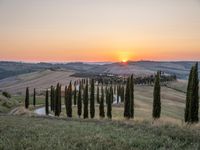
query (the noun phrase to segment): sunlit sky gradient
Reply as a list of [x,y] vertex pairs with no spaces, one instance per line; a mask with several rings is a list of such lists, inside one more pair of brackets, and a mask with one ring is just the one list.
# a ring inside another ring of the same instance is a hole
[[0,60],[27,61],[104,61],[140,60],[200,60],[200,0],[0,0]]

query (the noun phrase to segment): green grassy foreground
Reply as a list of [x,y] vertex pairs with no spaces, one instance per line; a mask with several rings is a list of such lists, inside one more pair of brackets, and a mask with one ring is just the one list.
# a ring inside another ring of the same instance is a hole
[[148,122],[135,122],[131,124],[113,121],[103,120],[105,121],[89,120],[81,120],[71,119],[73,120],[65,119],[67,120],[52,118],[46,118],[14,116],[0,116],[0,149],[14,149],[30,149],[60,149],[92,149],[90,150],[99,149],[120,149],[118,150],[127,149],[190,149],[194,150],[200,148],[200,132],[199,128],[192,129],[188,127],[183,127],[167,125],[153,125]]

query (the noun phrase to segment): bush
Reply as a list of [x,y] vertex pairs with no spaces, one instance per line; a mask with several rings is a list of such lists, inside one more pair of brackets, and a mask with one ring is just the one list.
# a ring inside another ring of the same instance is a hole
[[1,93],[3,94],[2,95],[8,98],[11,98],[11,94],[5,91]]

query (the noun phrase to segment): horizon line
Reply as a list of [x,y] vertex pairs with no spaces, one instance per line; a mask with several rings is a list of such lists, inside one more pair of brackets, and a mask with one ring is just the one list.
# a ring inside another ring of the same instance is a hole
[[[0,62],[9,62],[24,63],[37,63],[35,64],[40,63],[55,63],[53,64],[58,63],[119,63],[124,61],[77,61],[79,60],[75,61],[30,61],[14,60],[0,60]],[[142,60],[127,60],[127,62],[200,62],[200,60],[144,60],[140,59]]]

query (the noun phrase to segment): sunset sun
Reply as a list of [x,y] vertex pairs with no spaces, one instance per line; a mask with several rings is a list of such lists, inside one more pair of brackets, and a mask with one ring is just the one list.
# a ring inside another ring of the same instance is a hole
[[127,62],[127,59],[123,59],[122,62],[125,63]]

